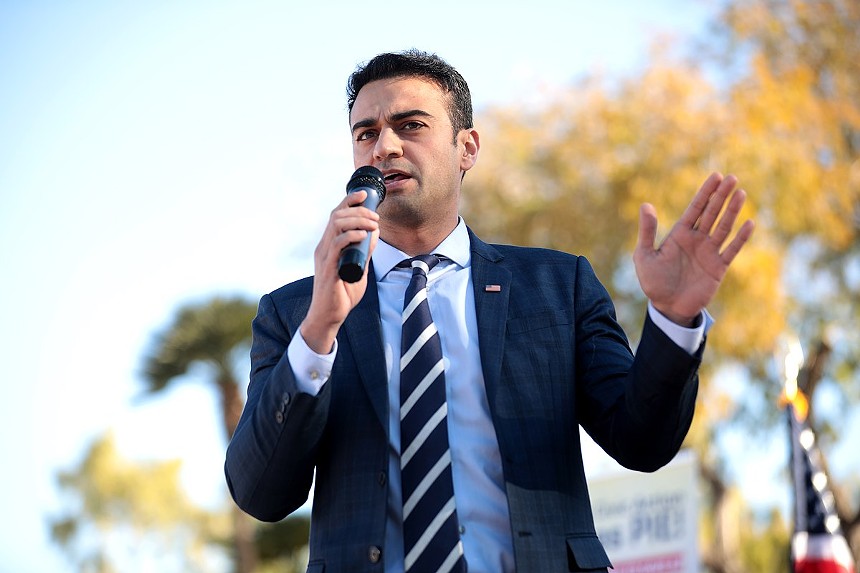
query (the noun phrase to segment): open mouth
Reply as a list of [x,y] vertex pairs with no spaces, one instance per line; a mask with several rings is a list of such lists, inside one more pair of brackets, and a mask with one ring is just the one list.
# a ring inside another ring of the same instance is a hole
[[407,175],[399,172],[393,172],[384,176],[384,180],[386,184],[393,183],[411,178]]

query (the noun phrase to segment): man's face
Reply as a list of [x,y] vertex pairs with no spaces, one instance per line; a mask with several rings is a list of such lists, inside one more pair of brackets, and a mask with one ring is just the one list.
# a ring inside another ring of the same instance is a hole
[[448,95],[433,82],[419,78],[394,78],[369,82],[358,93],[350,117],[353,140],[354,167],[371,165],[381,170],[385,177],[387,195],[378,209],[383,220],[400,225],[416,225],[441,218],[449,219],[458,209],[461,174],[472,166],[477,152],[477,144],[471,154],[469,142],[474,130],[461,130],[455,138],[448,112]]

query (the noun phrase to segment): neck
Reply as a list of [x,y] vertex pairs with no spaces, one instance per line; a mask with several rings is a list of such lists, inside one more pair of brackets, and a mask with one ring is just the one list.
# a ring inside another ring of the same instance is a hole
[[415,227],[406,227],[380,222],[380,238],[390,245],[411,256],[430,253],[454,231],[460,219],[456,216],[452,219],[448,219]]

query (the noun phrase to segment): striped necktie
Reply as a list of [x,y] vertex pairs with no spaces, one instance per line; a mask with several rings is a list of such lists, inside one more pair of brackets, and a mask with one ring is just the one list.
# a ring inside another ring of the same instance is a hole
[[402,316],[401,369],[401,466],[405,571],[411,573],[465,571],[465,563],[454,499],[450,451],[448,442],[447,413],[444,367],[440,338],[432,319],[427,298],[427,274],[440,260],[434,255],[422,255],[402,262],[398,266],[412,267],[412,277],[406,291]]

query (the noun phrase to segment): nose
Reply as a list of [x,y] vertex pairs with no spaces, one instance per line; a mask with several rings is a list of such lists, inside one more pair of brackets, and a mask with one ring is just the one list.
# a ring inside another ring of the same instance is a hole
[[379,133],[374,150],[374,158],[381,161],[393,157],[398,157],[402,155],[402,147],[400,139],[392,128],[385,128]]

